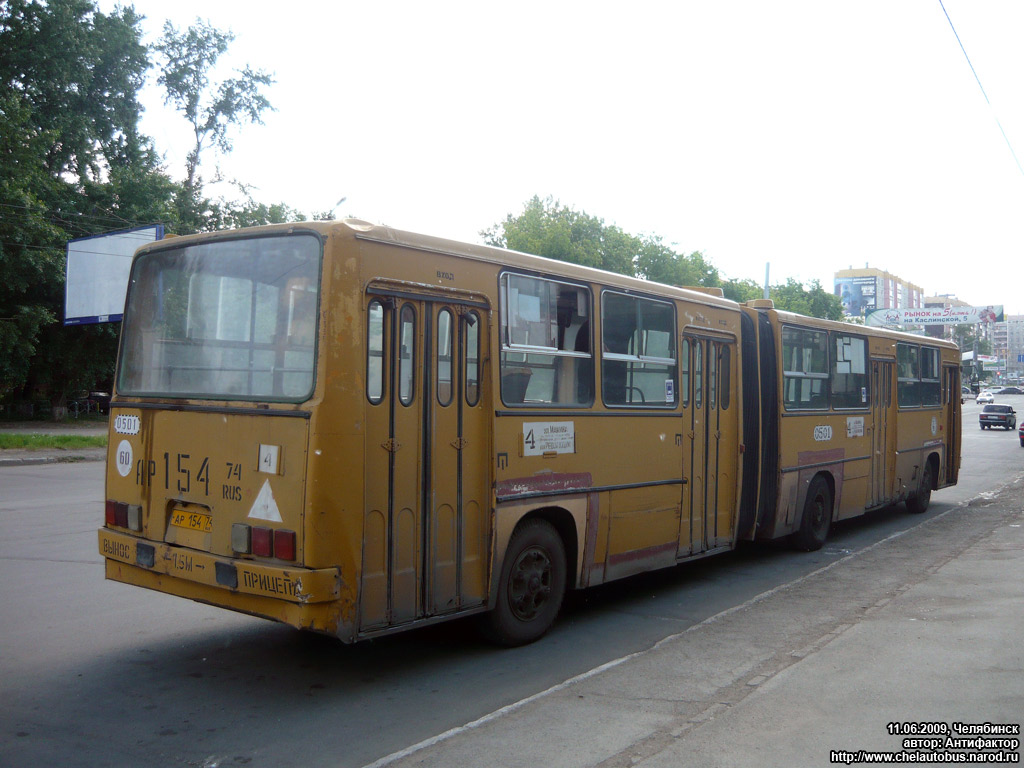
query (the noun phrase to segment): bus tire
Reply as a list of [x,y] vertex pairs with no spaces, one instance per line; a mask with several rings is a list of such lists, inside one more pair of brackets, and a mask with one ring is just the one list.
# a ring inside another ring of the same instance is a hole
[[813,551],[821,548],[826,541],[830,527],[832,512],[832,495],[828,482],[820,474],[811,481],[807,494],[799,529],[792,536],[792,544],[797,549],[807,551]]
[[567,576],[566,557],[564,546],[558,534],[551,524],[541,519],[532,519],[518,525],[512,536],[504,559],[495,608],[483,617],[482,632],[491,642],[510,647],[526,644],[539,639],[552,625],[560,609],[565,592]]
[[906,507],[908,511],[915,514],[919,514],[925,512],[929,506],[933,483],[932,476],[932,465],[929,461],[925,466],[923,470],[920,483],[917,492],[908,497],[906,501]]

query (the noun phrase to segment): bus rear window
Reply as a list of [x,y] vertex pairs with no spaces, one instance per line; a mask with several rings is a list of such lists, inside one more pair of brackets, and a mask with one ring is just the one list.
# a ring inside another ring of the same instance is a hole
[[133,267],[122,331],[123,337],[117,388],[121,394],[222,399],[301,401],[308,398],[313,388],[321,251],[320,239],[310,234],[227,240],[156,251],[139,257]]

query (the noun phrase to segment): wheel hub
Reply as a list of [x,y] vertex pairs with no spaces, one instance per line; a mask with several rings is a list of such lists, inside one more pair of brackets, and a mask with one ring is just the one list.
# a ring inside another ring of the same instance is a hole
[[509,583],[510,603],[513,612],[520,620],[529,621],[541,611],[551,594],[551,560],[545,551],[536,547],[531,547],[520,554],[513,567]]

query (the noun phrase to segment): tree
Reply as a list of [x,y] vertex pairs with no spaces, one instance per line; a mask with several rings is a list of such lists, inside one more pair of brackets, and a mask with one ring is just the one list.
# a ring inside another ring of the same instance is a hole
[[841,320],[843,316],[841,302],[839,297],[824,290],[818,280],[810,282],[810,289],[805,288],[803,284],[792,278],[788,278],[785,284],[772,286],[769,295],[778,309],[830,320]]
[[549,198],[542,200],[536,195],[526,203],[522,213],[517,216],[508,215],[505,220],[480,233],[488,244],[632,276],[680,285],[697,285],[714,286],[718,284],[718,274],[697,251],[688,257],[673,252],[657,237],[637,237],[584,212],[578,212]]
[[11,94],[0,95],[0,397],[22,385],[27,377],[30,357],[35,353],[41,328],[57,318],[40,290],[42,285],[59,277],[59,247],[63,233],[47,216],[46,198],[50,196],[54,182],[44,167],[43,158],[50,143],[50,135],[31,126],[28,105]]
[[730,279],[722,283],[723,292],[725,297],[733,301],[740,303],[763,298],[763,289],[757,282],[752,279],[747,278],[745,279]]
[[20,389],[29,395],[46,394],[58,403],[70,389],[95,382],[97,365],[110,377],[117,332],[109,328],[84,330],[59,326],[64,296],[64,241],[134,223],[125,200],[138,194],[131,185],[149,185],[155,196],[166,179],[160,177],[152,147],[137,131],[139,108],[137,94],[149,65],[135,10],[121,7],[109,15],[98,12],[90,0],[9,0],[0,4],[0,289],[0,396]]
[[212,219],[216,220],[218,229],[249,227],[307,220],[303,214],[282,202],[269,205],[255,201],[248,186],[236,183],[245,198],[244,202],[230,202],[223,200],[218,204],[211,204]]
[[703,254],[699,251],[692,252],[688,257],[679,254],[663,244],[661,238],[652,236],[641,242],[636,262],[636,269],[638,276],[657,282],[679,286],[719,287],[720,279],[717,269],[705,260]]
[[230,128],[248,123],[263,124],[263,112],[274,109],[262,90],[275,82],[270,74],[247,65],[234,76],[217,83],[211,82],[211,77],[218,60],[227,50],[234,37],[230,32],[223,32],[198,19],[196,24],[182,33],[171,22],[165,22],[162,38],[155,48],[162,56],[164,62],[157,81],[165,90],[165,102],[181,112],[190,124],[194,137],[194,144],[186,159],[184,188],[178,203],[180,222],[186,232],[213,228],[209,219],[203,215],[208,203],[202,198],[203,182],[199,170],[203,153],[210,148],[226,154],[232,150]]
[[140,108],[137,96],[149,64],[138,26],[141,20],[132,7],[116,9],[110,16],[97,12],[91,0],[9,0],[0,7],[0,52],[0,84],[29,107],[29,122],[34,130],[49,132],[53,140],[43,155],[43,163],[51,175],[79,179],[100,177],[111,154],[137,138],[136,125]]
[[198,170],[203,150],[231,151],[230,127],[260,121],[264,111],[271,108],[261,90],[273,81],[264,73],[246,67],[237,77],[210,85],[211,68],[233,38],[206,25],[181,33],[167,27],[161,51],[168,67],[161,75],[170,99],[191,118],[197,140],[186,167],[187,182],[178,184],[167,175],[152,141],[139,133],[139,91],[150,67],[149,52],[141,41],[140,18],[129,6],[103,15],[91,0],[0,0],[0,396],[47,397],[57,405],[72,392],[111,384],[119,325],[62,326],[66,240],[159,222],[174,232],[300,220],[303,216],[285,204],[265,205],[254,201],[246,188],[244,202],[205,200]]

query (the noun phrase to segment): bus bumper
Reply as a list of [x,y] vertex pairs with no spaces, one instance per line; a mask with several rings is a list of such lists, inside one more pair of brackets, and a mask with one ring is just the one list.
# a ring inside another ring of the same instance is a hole
[[[182,547],[140,539],[134,536],[106,529],[99,529],[99,552],[107,561],[107,577],[133,584],[151,580],[131,578],[131,571],[137,569],[148,574],[166,576],[196,585],[239,595],[249,595],[300,605],[335,602],[339,599],[341,588],[338,568],[311,569],[265,565],[249,561],[225,558]],[[129,565],[131,569],[111,568],[114,563]],[[173,590],[188,597],[187,590]]]

